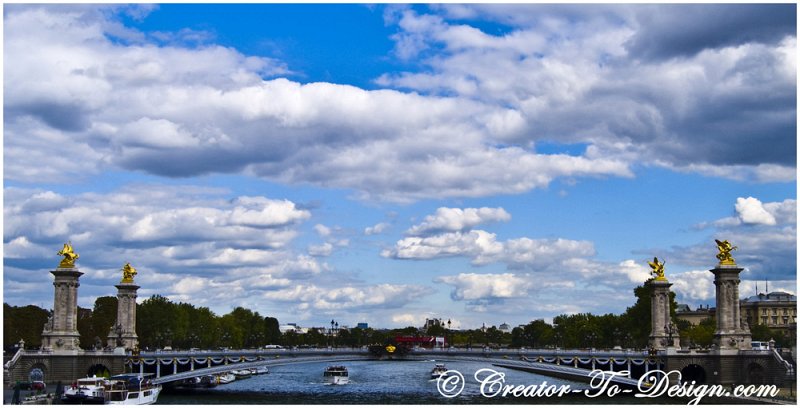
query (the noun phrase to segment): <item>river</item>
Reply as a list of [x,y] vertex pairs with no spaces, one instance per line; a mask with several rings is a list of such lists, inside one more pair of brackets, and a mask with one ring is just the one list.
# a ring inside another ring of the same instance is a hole
[[165,389],[158,400],[159,404],[352,404],[560,404],[619,404],[666,403],[686,404],[682,401],[666,399],[644,400],[628,395],[619,395],[612,398],[588,398],[582,393],[574,393],[560,397],[487,397],[481,394],[480,384],[473,376],[480,369],[491,369],[503,373],[506,385],[539,385],[543,383],[558,385],[569,385],[571,389],[588,389],[588,384],[548,377],[536,374],[494,367],[486,363],[474,362],[446,362],[447,369],[459,371],[465,378],[463,391],[457,397],[445,398],[437,389],[437,382],[430,379],[430,371],[434,366],[434,361],[354,361],[345,363],[350,373],[350,383],[342,386],[325,385],[322,381],[322,374],[328,363],[309,363],[272,367],[269,374],[251,377],[209,389],[185,390]]

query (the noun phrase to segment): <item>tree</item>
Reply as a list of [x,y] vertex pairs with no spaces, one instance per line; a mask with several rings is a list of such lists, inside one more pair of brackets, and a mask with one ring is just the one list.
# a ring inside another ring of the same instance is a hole
[[41,334],[43,329],[48,320],[50,313],[46,310],[33,305],[18,307],[9,305],[4,302],[3,335],[4,349],[11,351],[20,339],[25,341],[26,348],[37,348],[42,346]]

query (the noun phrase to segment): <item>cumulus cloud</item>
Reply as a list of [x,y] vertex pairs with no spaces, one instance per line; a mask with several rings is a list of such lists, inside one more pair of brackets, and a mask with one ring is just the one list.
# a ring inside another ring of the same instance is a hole
[[422,235],[439,232],[454,231],[463,231],[485,223],[503,221],[509,221],[512,217],[502,208],[464,208],[466,209],[455,208],[439,207],[434,215],[428,215],[421,224],[413,226],[406,233],[410,235]]
[[738,216],[741,221],[746,224],[752,224],[775,225],[776,223],[775,217],[766,210],[760,200],[752,197],[743,198],[739,197],[736,202],[735,207]]
[[[241,172],[277,181],[354,189],[363,199],[406,201],[432,197],[470,197],[501,193],[517,193],[546,186],[558,177],[605,176],[632,176],[627,163],[613,159],[539,154],[518,146],[499,146],[491,143],[519,130],[524,121],[516,110],[466,98],[431,96],[388,90],[368,91],[350,86],[327,83],[302,84],[274,76],[288,73],[280,63],[267,58],[246,56],[233,49],[209,44],[194,49],[174,44],[154,46],[145,37],[134,43],[109,41],[109,27],[118,27],[113,13],[92,13],[90,8],[65,9],[54,6],[32,7],[9,7],[6,18],[6,53],[11,64],[6,67],[6,178],[14,180],[66,179],[94,174],[109,168],[119,168],[172,177]],[[82,157],[80,164],[61,158]]]
[[[126,262],[131,262],[140,272],[136,279],[164,295],[183,294],[205,281],[207,290],[233,290],[231,286],[244,285],[251,288],[260,286],[243,280],[258,276],[263,280],[287,285],[296,279],[308,279],[326,271],[327,267],[310,257],[297,254],[290,248],[300,224],[311,215],[307,210],[299,210],[294,202],[263,197],[242,196],[229,200],[225,190],[188,186],[161,186],[153,184],[124,186],[109,193],[84,193],[65,195],[47,191],[12,188],[5,188],[4,223],[5,260],[21,270],[39,271],[57,265],[58,257],[55,253],[63,242],[71,241],[81,257],[79,263],[90,283],[83,287],[90,288],[94,285],[109,285],[119,279],[119,268]],[[243,268],[249,268],[250,273],[239,275]],[[163,284],[170,281],[178,282],[170,287]],[[227,279],[226,287],[218,285]]]
[[796,279],[797,272],[795,267],[797,250],[796,199],[788,199],[778,202],[765,202],[753,197],[744,198],[740,197],[733,204],[735,216],[702,223],[696,227],[703,229],[711,229],[713,234],[704,241],[693,245],[677,247],[664,251],[670,259],[679,264],[694,267],[712,267],[718,261],[713,257],[716,253],[714,239],[726,239],[738,247],[732,254],[739,265],[746,268],[742,275],[742,279],[760,279],[783,280]]
[[[514,107],[513,124],[502,136],[505,142],[532,143],[546,141],[564,144],[580,142],[589,144],[586,157],[611,157],[624,161],[644,162],[681,171],[694,171],[726,178],[766,181],[795,179],[796,116],[795,97],[796,80],[794,7],[789,5],[651,5],[583,7],[552,7],[548,5],[462,5],[440,9],[390,8],[388,21],[401,30],[393,37],[400,57],[419,56],[425,65],[422,71],[384,74],[376,83],[434,94],[461,95]],[[499,33],[484,31],[468,23],[478,17],[502,24]],[[676,27],[683,27],[675,41],[662,41],[666,30],[674,31]]]
[[374,235],[379,234],[383,232],[388,228],[392,225],[391,224],[383,222],[382,222],[373,226],[367,227],[364,230],[364,235]]
[[264,293],[264,298],[275,301],[285,303],[294,311],[301,312],[307,317],[313,313],[329,315],[334,313],[367,307],[371,309],[390,309],[402,307],[415,299],[431,294],[432,290],[426,287],[417,285],[397,285],[387,284],[352,286],[343,286],[336,288],[325,288],[311,284],[309,285],[299,285],[275,291]]
[[511,273],[497,274],[488,274],[463,273],[453,276],[444,276],[436,278],[435,282],[445,283],[454,286],[451,296],[452,300],[459,300],[500,299],[526,296],[529,289],[533,288],[533,283],[528,279],[520,278]]

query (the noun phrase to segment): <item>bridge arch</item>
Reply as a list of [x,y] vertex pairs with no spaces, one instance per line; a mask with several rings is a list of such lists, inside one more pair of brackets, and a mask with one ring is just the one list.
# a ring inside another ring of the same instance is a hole
[[681,371],[681,379],[683,383],[687,383],[691,384],[693,380],[697,384],[705,384],[707,377],[705,369],[701,366],[697,364],[692,363],[685,366]]
[[90,376],[105,377],[110,377],[112,371],[108,367],[100,363],[92,365],[88,368],[87,372],[87,376],[92,377]]
[[747,384],[767,384],[767,378],[764,367],[758,363],[752,362],[747,366],[745,371],[747,376]]

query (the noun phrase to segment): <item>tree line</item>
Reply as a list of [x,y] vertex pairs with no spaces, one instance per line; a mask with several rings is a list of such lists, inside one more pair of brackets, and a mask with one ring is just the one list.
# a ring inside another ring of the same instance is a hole
[[[206,307],[199,307],[183,302],[173,302],[161,295],[153,295],[137,306],[136,321],[139,348],[153,350],[169,346],[176,349],[257,348],[272,344],[288,347],[357,347],[392,343],[396,336],[441,336],[447,338],[448,344],[458,347],[498,347],[502,346],[536,348],[558,347],[563,348],[647,348],[651,328],[651,292],[648,286],[642,285],[633,289],[637,301],[623,313],[597,315],[589,313],[565,314],[554,317],[552,325],[540,319],[514,328],[509,334],[493,326],[467,330],[453,330],[441,325],[433,325],[424,330],[414,327],[386,330],[378,330],[371,328],[337,328],[334,335],[326,328],[312,328],[304,333],[291,331],[281,334],[278,319],[241,307],[236,307],[229,313],[219,316]],[[41,347],[41,331],[51,312],[33,305],[17,307],[4,303],[4,347],[8,352],[22,338],[27,348]],[[97,298],[92,309],[79,308],[77,325],[80,333],[80,347],[88,350],[105,347],[112,327],[116,320],[117,297],[107,296]],[[712,344],[716,323],[712,317],[694,326],[681,319],[675,321],[683,346],[708,347]],[[762,325],[755,325],[750,327],[754,339],[765,340],[773,338],[780,344],[789,344],[787,337]],[[675,317],[675,294],[670,292],[671,315]]]

